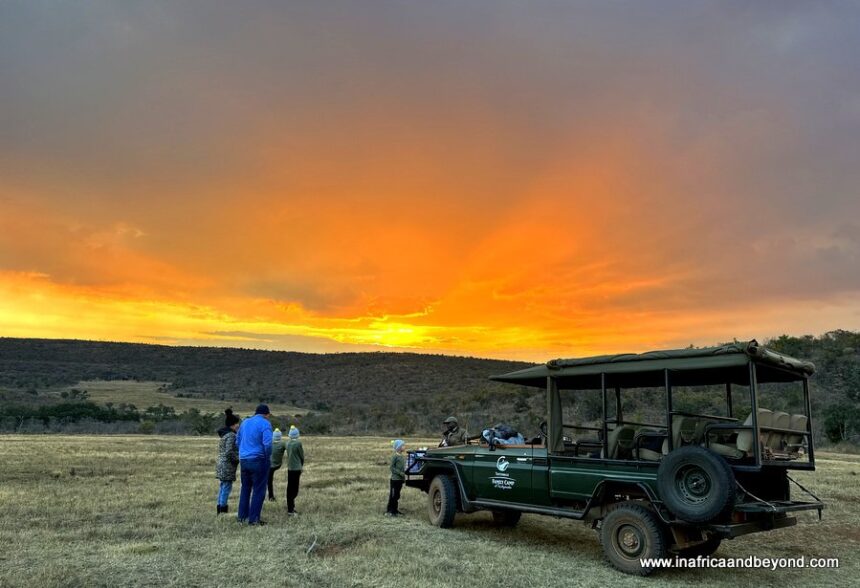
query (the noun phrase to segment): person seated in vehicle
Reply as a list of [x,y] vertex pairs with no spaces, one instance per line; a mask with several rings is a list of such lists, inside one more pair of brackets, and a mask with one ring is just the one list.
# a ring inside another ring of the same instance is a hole
[[443,421],[445,428],[443,434],[443,438],[438,447],[447,447],[467,444],[468,437],[465,429],[460,428],[457,420],[454,416],[450,416]]
[[520,445],[525,444],[525,440],[523,436],[508,425],[498,424],[494,428],[486,429],[482,432],[482,437],[488,444],[507,445]]

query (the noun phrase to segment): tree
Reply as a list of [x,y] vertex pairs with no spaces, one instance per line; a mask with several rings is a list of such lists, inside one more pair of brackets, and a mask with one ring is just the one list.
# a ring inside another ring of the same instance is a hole
[[854,405],[846,403],[833,404],[824,411],[824,432],[829,441],[836,443],[855,440],[860,434],[860,408]]

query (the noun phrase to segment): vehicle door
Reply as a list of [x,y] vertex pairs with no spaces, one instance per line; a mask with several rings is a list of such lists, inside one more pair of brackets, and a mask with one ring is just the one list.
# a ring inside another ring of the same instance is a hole
[[474,455],[472,478],[473,485],[476,489],[478,499],[489,499],[513,502],[530,502],[532,490],[533,447],[529,445],[505,446],[498,444],[494,452],[484,447]]

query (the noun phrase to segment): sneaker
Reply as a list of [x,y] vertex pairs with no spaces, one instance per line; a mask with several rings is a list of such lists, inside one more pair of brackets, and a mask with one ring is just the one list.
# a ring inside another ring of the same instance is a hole
[[396,512],[397,517],[398,516],[403,516],[406,514],[398,510]]
[[384,516],[388,517],[392,517],[397,515],[396,514],[391,512],[386,512],[385,511]]
[[247,523],[247,519],[239,518],[236,519],[238,523],[242,523],[243,524]]
[[293,511],[291,512],[287,512],[288,516],[295,517],[293,516],[298,516],[299,513],[295,512],[297,511]]

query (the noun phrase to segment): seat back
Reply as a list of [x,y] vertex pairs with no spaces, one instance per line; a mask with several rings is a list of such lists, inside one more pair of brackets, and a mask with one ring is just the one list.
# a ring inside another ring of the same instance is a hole
[[[806,415],[798,414],[790,415],[790,421],[789,428],[798,431],[806,432],[808,418]],[[789,450],[796,451],[798,446],[802,444],[803,442],[804,435],[798,434],[789,434],[786,439],[787,445],[795,447],[788,447]]]
[[[672,436],[673,450],[682,446],[696,443],[697,419],[691,417],[681,416],[674,416],[672,420]],[[662,450],[663,456],[669,453],[669,441],[668,437],[663,441]]]
[[[645,460],[652,461],[659,461],[663,455],[659,449],[654,445],[660,445],[659,439],[662,437],[665,443],[666,436],[665,431],[648,427],[643,427],[636,430],[636,435],[645,434],[659,434],[653,437],[640,439],[640,444],[634,457]],[[643,447],[643,445],[649,445],[650,447]],[[634,438],[634,446],[635,444],[635,436]]]
[[[741,430],[738,434],[736,442],[737,448],[746,453],[753,451],[753,445],[754,435],[752,431],[748,430]],[[757,413],[758,417],[758,423],[759,427],[766,426],[771,426],[772,418],[772,413],[769,409],[759,408]],[[743,426],[752,426],[752,415],[750,414],[745,420]],[[764,433],[763,437],[768,434]]]
[[619,455],[620,449],[630,449],[635,435],[635,427],[628,425],[621,425],[609,431],[607,439],[608,459],[617,459]]
[[[721,424],[730,422],[714,418],[699,418],[696,423],[695,442],[697,444],[704,444],[706,440],[705,437],[705,431],[707,426],[711,424]],[[712,431],[710,437],[709,442],[718,442],[718,438],[727,436],[727,432],[716,432]]]
[[697,419],[691,417],[681,416],[675,416],[673,420],[672,429],[673,446],[676,448],[694,443],[696,439],[697,423]]
[[[767,446],[774,450],[782,450],[786,443],[787,434],[777,431],[772,431],[769,436],[767,443]],[[773,413],[772,422],[772,426],[779,429],[789,429],[791,416],[787,412],[779,411]]]

